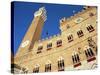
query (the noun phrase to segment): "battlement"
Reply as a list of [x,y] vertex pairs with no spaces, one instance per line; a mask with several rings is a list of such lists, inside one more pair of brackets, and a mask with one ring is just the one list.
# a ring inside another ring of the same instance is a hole
[[47,37],[43,39],[41,39],[35,42],[38,43],[43,42],[44,41],[53,39],[57,37],[60,37],[62,35],[59,33],[57,34],[56,34],[52,36]]
[[66,22],[72,21],[72,19],[77,18],[75,17],[79,16],[85,12],[92,8],[93,7],[86,6],[84,7],[83,8],[83,9],[77,13],[73,15],[68,18],[64,17],[60,20],[60,26],[64,25]]

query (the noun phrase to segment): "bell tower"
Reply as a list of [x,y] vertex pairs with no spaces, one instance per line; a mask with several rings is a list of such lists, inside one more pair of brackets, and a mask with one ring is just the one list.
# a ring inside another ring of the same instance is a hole
[[20,45],[17,53],[16,52],[16,57],[24,54],[28,52],[29,50],[30,52],[33,47],[35,42],[35,41],[39,40],[41,35],[42,30],[44,23],[45,22],[47,18],[46,13],[46,11],[44,7],[40,7],[42,8],[38,8],[40,9],[34,13],[34,18],[32,22],[25,35]]

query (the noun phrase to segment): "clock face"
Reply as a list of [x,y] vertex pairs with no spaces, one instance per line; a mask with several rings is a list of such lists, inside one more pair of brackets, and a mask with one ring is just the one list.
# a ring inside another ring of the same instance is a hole
[[75,18],[75,23],[77,23],[77,24],[83,21],[83,19],[84,18],[80,17],[76,19]]
[[29,40],[24,41],[21,45],[21,47],[24,47],[28,45],[29,44]]

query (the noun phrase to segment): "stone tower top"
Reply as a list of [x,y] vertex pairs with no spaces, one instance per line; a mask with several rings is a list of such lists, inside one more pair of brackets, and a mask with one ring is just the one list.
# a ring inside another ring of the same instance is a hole
[[40,9],[34,13],[35,18],[36,17],[38,16],[42,16],[42,17],[45,22],[47,19],[45,7],[40,7],[42,8],[38,8]]

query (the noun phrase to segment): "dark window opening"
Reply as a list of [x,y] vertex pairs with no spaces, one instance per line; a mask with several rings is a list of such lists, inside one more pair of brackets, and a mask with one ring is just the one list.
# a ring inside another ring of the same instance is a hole
[[51,64],[46,64],[45,67],[45,72],[51,72]]
[[82,30],[81,30],[77,32],[77,34],[79,38],[83,36],[84,35]]
[[73,40],[73,35],[72,34],[67,37],[68,41],[68,42],[72,42]]
[[64,65],[65,67],[64,63],[64,60],[59,60],[58,63],[58,71],[64,71]]
[[85,49],[85,54],[87,58],[94,56],[94,54],[91,48],[90,48],[86,50]]
[[57,43],[57,47],[63,46],[62,45],[62,40],[58,40]]
[[94,54],[91,48],[87,48],[89,49],[85,50],[85,54],[87,58],[87,61],[90,62],[96,59]]
[[87,27],[86,27],[89,32],[93,32],[94,30],[93,26],[91,25]]
[[43,46],[39,46],[37,51],[37,55],[39,53],[41,53],[41,51],[43,48]]
[[33,69],[33,73],[38,73],[39,71],[39,67],[37,67]]
[[89,13],[89,15],[90,17],[94,16],[94,13],[90,12],[92,13]]
[[48,43],[50,44],[47,44],[47,50],[50,50],[52,47],[52,43]]
[[80,59],[78,54],[76,54],[72,56],[72,59],[74,67],[77,67],[81,65]]

